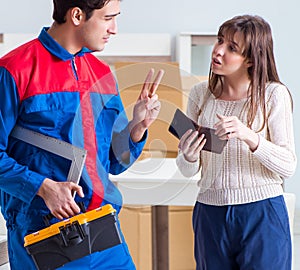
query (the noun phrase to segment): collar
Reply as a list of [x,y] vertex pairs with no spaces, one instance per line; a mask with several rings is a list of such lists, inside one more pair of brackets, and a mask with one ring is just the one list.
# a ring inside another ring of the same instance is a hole
[[90,53],[92,51],[84,47],[78,53],[74,54],[69,53],[69,52],[53,39],[47,32],[50,27],[44,27],[41,31],[39,36],[38,38],[44,47],[52,54],[64,61],[67,61],[72,59],[76,56],[82,56],[86,53]]

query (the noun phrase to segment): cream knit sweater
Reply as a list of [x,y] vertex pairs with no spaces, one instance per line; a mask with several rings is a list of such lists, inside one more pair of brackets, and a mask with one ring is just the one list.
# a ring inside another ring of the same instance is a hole
[[[235,138],[229,140],[221,155],[205,151],[201,151],[199,160],[196,162],[188,162],[180,151],[176,160],[178,166],[183,175],[190,177],[201,171],[201,177],[198,182],[199,190],[197,200],[203,203],[213,205],[230,205],[247,203],[281,195],[283,191],[282,187],[283,179],[292,176],[295,170],[297,161],[295,153],[292,112],[290,96],[285,86],[277,83],[272,83],[267,86],[266,91],[267,113],[268,117],[266,127],[258,133],[260,137],[259,145],[256,151],[252,152],[248,148],[247,144]],[[234,101],[226,101],[215,98],[212,94],[207,95],[207,81],[194,86],[191,90],[188,103],[187,115],[196,122],[204,126],[212,127],[218,120],[216,116],[217,113],[227,116],[236,116],[246,125],[247,113],[245,109],[246,99]],[[262,115],[260,110],[254,122],[253,130],[258,130],[262,122]]]

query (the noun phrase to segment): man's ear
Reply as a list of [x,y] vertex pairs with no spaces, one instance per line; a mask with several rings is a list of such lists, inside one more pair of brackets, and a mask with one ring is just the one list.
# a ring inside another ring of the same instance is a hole
[[76,26],[80,25],[80,23],[84,20],[85,16],[84,12],[79,8],[77,7],[75,7],[71,9],[70,12],[71,19],[74,25]]

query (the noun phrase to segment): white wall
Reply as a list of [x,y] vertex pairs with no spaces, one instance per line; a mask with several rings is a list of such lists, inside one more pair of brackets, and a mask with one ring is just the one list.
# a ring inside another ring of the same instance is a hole
[[[300,150],[300,144],[297,139],[300,137],[300,124],[296,123],[300,110],[299,106],[300,102],[299,83],[299,65],[300,61],[299,46],[300,42],[299,27],[299,6],[296,0],[242,0],[212,1],[188,0],[184,1],[156,0],[149,1],[143,0],[122,0],[121,5],[122,9],[122,13],[119,18],[119,32],[124,33],[170,33],[173,37],[172,50],[172,54],[175,55],[175,38],[178,33],[183,32],[216,32],[220,24],[225,20],[239,14],[255,14],[260,15],[266,19],[271,25],[273,32],[277,64],[281,80],[288,86],[292,93],[294,100],[295,133],[297,154]],[[1,0],[0,19],[0,33],[39,33],[41,27],[47,25],[51,22],[52,8],[52,0],[33,0],[27,1],[19,0],[16,5],[16,1],[9,1]],[[287,191],[296,193],[297,197],[297,208],[300,208],[300,164],[293,178],[287,179],[286,188]]]

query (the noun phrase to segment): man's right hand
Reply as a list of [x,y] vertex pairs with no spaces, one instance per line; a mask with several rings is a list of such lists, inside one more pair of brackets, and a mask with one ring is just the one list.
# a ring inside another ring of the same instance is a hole
[[38,195],[43,198],[47,206],[53,215],[57,218],[61,220],[64,218],[68,218],[80,213],[80,209],[72,197],[75,191],[80,197],[84,197],[82,189],[80,186],[72,182],[57,182],[50,179],[46,178],[42,184],[37,194]]

